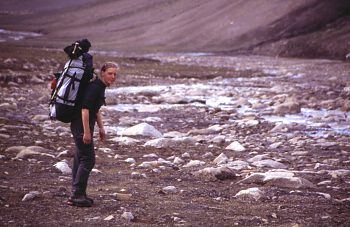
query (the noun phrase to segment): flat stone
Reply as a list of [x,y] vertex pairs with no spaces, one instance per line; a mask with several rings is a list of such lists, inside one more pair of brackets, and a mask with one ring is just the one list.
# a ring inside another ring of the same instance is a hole
[[278,169],[286,169],[287,167],[287,166],[279,162],[269,159],[265,159],[265,160],[256,161],[251,164],[257,167],[268,167]]
[[269,171],[265,173],[254,173],[242,180],[238,182],[241,183],[248,183],[265,184],[270,186],[274,186],[288,188],[292,188],[296,189],[303,188],[314,188],[315,186],[309,181],[303,178],[297,177],[295,177],[293,172],[286,171],[280,170],[272,170],[274,171]]

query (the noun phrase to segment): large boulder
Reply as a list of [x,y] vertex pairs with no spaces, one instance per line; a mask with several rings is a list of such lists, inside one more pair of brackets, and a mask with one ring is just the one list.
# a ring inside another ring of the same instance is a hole
[[153,137],[158,138],[162,137],[162,133],[161,133],[155,128],[153,126],[146,123],[141,123],[126,129],[121,133],[124,136],[136,136]]

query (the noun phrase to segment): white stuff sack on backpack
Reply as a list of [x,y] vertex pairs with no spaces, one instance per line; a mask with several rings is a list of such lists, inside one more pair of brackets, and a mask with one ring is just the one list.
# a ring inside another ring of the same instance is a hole
[[[80,84],[81,81],[83,76],[85,67],[82,60],[82,56],[81,56],[77,59],[71,60],[65,64],[64,70],[62,75],[59,79],[57,85],[58,83],[56,102],[72,106],[74,107],[77,96]],[[63,84],[60,86],[61,82]]]
[[79,89],[84,73],[85,69],[85,65],[82,59],[84,57],[80,56],[79,58],[75,59],[71,59],[65,64],[64,69],[62,73],[57,82],[56,88],[54,90],[52,95],[50,104],[49,108],[50,114],[49,114],[51,119],[55,119],[59,120],[63,122],[70,122],[74,114],[75,108],[74,108],[76,103]]

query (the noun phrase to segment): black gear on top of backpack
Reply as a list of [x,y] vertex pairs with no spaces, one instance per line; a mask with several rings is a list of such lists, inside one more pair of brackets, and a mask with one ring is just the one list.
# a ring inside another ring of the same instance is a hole
[[72,121],[80,116],[80,102],[88,82],[93,78],[92,57],[88,52],[91,45],[87,39],[82,39],[84,40],[77,41],[64,49],[70,59],[66,63],[62,72],[57,80],[57,82],[52,92],[49,107],[50,111],[49,115],[51,119],[55,119],[67,123]]
[[89,40],[87,39],[84,39],[76,41],[74,43],[64,48],[64,52],[68,55],[70,59],[75,59],[79,57],[84,53],[87,53],[89,50],[91,46],[91,44]]

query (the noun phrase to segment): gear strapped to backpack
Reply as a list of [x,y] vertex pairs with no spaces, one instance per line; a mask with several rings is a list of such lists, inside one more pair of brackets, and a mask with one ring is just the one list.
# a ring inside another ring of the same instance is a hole
[[[56,119],[65,123],[70,122],[78,117],[79,117],[80,111],[78,103],[86,86],[88,81],[92,78],[92,56],[86,53],[91,45],[88,42],[89,46],[84,50],[84,45],[81,45],[84,40],[78,41],[73,44],[65,48],[65,52],[67,53],[70,58],[70,60],[66,63],[62,72],[53,86],[53,90],[51,96],[49,107],[50,112],[49,115],[51,119]],[[90,62],[86,63],[86,57]]]

